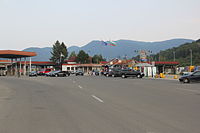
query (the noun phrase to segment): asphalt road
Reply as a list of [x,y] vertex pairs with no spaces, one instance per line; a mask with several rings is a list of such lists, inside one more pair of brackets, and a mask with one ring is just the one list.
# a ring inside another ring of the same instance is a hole
[[125,79],[89,76],[69,76],[71,77],[57,78],[49,78],[45,77],[29,78],[0,77],[0,133],[200,133],[200,83],[182,84],[177,81],[171,80],[132,79],[132,78]]

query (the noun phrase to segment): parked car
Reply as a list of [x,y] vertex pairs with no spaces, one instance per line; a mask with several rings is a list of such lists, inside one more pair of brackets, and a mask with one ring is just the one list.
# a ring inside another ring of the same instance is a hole
[[57,71],[51,71],[47,73],[45,73],[45,76],[49,76],[48,77],[52,76],[53,73]]
[[96,70],[93,70],[93,75],[98,76],[100,75],[100,71]]
[[84,74],[85,73],[81,70],[79,70],[75,72],[76,77],[77,76],[79,75],[83,76]]
[[63,77],[70,76],[70,73],[68,71],[64,71],[58,70],[59,71],[55,71],[50,74],[51,77]]
[[75,74],[77,72],[75,71],[70,71],[70,74]]
[[181,75],[183,76],[192,74],[194,72],[182,72]]
[[108,71],[104,71],[103,74],[105,76],[109,77],[109,72]]
[[199,82],[200,80],[200,71],[196,71],[190,74],[186,75],[185,75],[179,78],[179,81],[185,83],[195,82]]
[[105,77],[111,77],[109,76],[116,77],[120,77],[121,75],[121,69],[113,69],[103,75],[107,76]]
[[0,70],[0,76],[6,76],[7,70]]
[[120,74],[122,78],[133,77],[141,78],[144,77],[144,74],[138,71],[130,69],[122,69],[120,72]]
[[36,71],[33,71],[29,72],[29,77],[35,77],[33,76],[37,77],[37,72]]
[[113,77],[120,77],[121,75],[121,71],[123,70],[119,69],[112,69],[114,70],[110,71],[109,75],[111,75]]
[[39,74],[37,75],[40,75],[41,76],[46,74],[52,71],[54,69],[50,68],[46,68],[48,69],[43,69],[37,73]]

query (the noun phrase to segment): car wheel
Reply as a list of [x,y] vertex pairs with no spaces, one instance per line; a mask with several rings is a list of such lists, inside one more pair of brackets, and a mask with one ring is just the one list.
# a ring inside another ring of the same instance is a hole
[[114,73],[113,75],[112,73],[112,77],[115,77]]
[[123,73],[121,77],[123,78],[126,78],[126,75],[124,74]]
[[56,77],[58,77],[57,73],[55,76]]
[[143,77],[139,74],[138,73],[137,78],[141,78]]
[[106,77],[109,77],[109,74],[106,74]]
[[184,80],[183,78],[183,83],[189,83],[191,81],[187,78],[185,78]]

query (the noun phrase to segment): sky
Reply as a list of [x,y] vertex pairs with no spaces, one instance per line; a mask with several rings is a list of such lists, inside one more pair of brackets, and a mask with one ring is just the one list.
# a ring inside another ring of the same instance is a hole
[[50,47],[58,40],[65,43],[67,47],[75,45],[76,46],[82,46],[94,40],[114,40],[125,39],[139,41],[161,41],[176,38],[183,38],[196,40],[200,38],[200,0],[0,0],[0,50],[6,49],[21,50],[30,47]]

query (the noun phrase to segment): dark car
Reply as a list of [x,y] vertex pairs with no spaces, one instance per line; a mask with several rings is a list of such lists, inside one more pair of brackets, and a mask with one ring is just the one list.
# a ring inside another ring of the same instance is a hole
[[200,80],[200,71],[196,71],[191,74],[185,75],[179,78],[179,81],[185,83],[195,82],[199,82]]
[[104,71],[103,74],[105,76],[109,77],[109,72],[108,71]]
[[93,70],[93,75],[98,76],[100,75],[100,71],[96,70]]
[[85,73],[81,70],[79,70],[75,72],[75,75],[78,76],[78,75],[83,76],[84,74]]
[[109,76],[116,77],[120,77],[121,75],[121,69],[113,69],[111,70],[104,75],[107,77],[111,77]]
[[120,74],[122,78],[133,77],[141,78],[144,77],[144,74],[139,71],[137,71],[130,69],[122,69],[120,72]]
[[67,71],[63,71],[57,70],[59,71],[55,71],[50,74],[51,77],[63,77],[70,76],[70,73]]
[[37,72],[35,71],[33,71],[29,73],[29,77],[35,77],[33,76],[37,77]]
[[113,70],[109,72],[109,76],[110,75],[113,77],[120,77],[121,75],[121,71],[123,70],[119,69],[113,69]]

